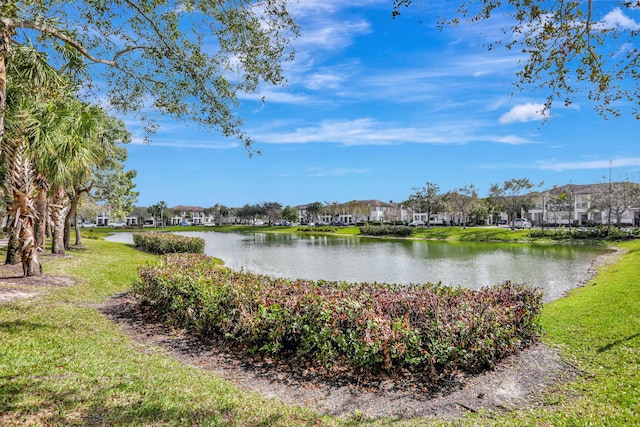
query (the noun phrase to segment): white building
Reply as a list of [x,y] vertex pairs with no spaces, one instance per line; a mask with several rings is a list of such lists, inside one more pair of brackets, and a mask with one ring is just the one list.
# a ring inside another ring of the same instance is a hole
[[309,222],[316,220],[327,223],[339,221],[345,224],[354,224],[373,221],[380,222],[407,221],[408,212],[398,204],[391,202],[388,203],[377,200],[354,200],[349,202],[340,204],[323,205],[322,209],[318,214],[318,218],[312,218],[307,211],[308,205],[299,205],[295,207],[298,212],[299,222],[303,224]]
[[[111,215],[109,211],[99,211],[95,218],[95,224],[99,226],[111,226],[114,221],[112,220]],[[139,221],[136,216],[129,215],[125,217],[124,222],[126,226],[137,226]]]
[[205,208],[197,206],[190,206],[178,205],[170,209],[175,213],[170,219],[170,225],[179,225],[185,223],[189,223],[195,225],[202,225],[214,221],[213,215],[205,215]]
[[[589,184],[585,185],[569,184],[562,186],[556,186],[549,190],[543,192],[534,198],[534,206],[528,211],[522,211],[522,217],[529,219],[535,226],[546,225],[570,225],[581,226],[606,224],[610,221],[615,224],[619,221],[621,225],[639,225],[640,201],[637,196],[626,205],[617,209],[597,209],[594,201],[597,193],[606,195],[610,184]],[[640,185],[626,182],[631,190],[640,191]],[[613,183],[614,186],[622,183]]]

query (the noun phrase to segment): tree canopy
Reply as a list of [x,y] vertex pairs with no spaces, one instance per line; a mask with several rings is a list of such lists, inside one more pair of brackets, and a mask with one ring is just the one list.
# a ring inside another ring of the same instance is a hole
[[[624,13],[638,15],[640,1],[608,2],[561,0],[535,2],[528,0],[484,0],[480,1],[462,0],[447,2],[436,9],[432,0],[394,0],[392,16],[398,16],[408,8],[419,7],[428,19],[434,18],[440,28],[488,20],[500,27],[499,36],[490,36],[485,46],[490,50],[501,46],[522,56],[514,85],[519,89],[535,87],[541,88],[547,95],[546,108],[557,102],[569,105],[585,93],[601,114],[619,116],[625,105],[631,105],[630,111],[636,118],[640,118],[640,74],[637,70],[640,54],[637,37],[640,30],[640,25]],[[441,10],[435,18],[431,10]]]
[[431,214],[436,213],[444,207],[444,199],[443,195],[439,193],[440,189],[436,183],[428,182],[422,187],[413,188],[414,192],[405,203],[418,212],[422,213],[426,213],[427,226],[430,226]]
[[[20,248],[24,275],[41,275],[42,271],[37,254],[40,248],[33,226],[42,215],[36,212],[33,201],[33,169],[28,152],[33,152],[33,158],[42,157],[43,147],[34,136],[45,135],[45,120],[38,120],[41,115],[55,123],[60,111],[53,110],[38,114],[46,103],[33,101],[41,97],[47,104],[58,101],[62,90],[94,100],[103,98],[112,107],[123,113],[138,113],[145,121],[148,135],[156,129],[153,115],[157,113],[201,124],[238,139],[250,148],[252,139],[242,131],[242,121],[235,111],[239,93],[254,91],[260,83],[283,84],[282,61],[294,57],[289,42],[297,33],[297,27],[286,10],[287,0],[252,1],[214,0],[122,0],[4,0],[0,5],[0,147],[3,154],[8,180],[5,186],[12,194],[12,235],[19,234],[11,248]],[[133,190],[134,171],[126,171],[116,162],[107,167],[97,164],[96,179],[104,184],[96,186],[97,193],[110,204],[112,211],[120,215],[131,207],[138,195]],[[89,162],[82,161],[74,167],[57,174],[57,207],[61,207],[67,197],[62,185],[89,171]],[[18,75],[15,65],[25,58],[23,46],[30,46],[37,59],[28,61],[27,76]],[[74,140],[63,136],[59,141],[66,147],[82,148]],[[53,156],[53,163],[60,171],[70,165]],[[46,71],[49,77],[40,80],[41,71]],[[81,135],[80,139],[89,141],[88,135]]]
[[[112,106],[125,113],[137,112],[147,120],[147,129],[153,132],[155,125],[151,111],[199,123],[219,130],[226,136],[236,137],[249,146],[252,139],[241,130],[242,121],[235,112],[239,93],[254,91],[260,82],[283,85],[282,61],[294,57],[289,42],[297,33],[297,27],[286,10],[287,0],[237,2],[230,0],[200,0],[118,1],[6,0],[0,7],[0,32],[6,44],[0,43],[0,59],[7,56],[11,44],[20,44],[22,40],[35,39],[39,50],[51,52],[51,60],[75,71],[87,94],[104,94]],[[87,68],[81,66],[82,61],[94,66]],[[92,79],[99,72],[100,80]]]

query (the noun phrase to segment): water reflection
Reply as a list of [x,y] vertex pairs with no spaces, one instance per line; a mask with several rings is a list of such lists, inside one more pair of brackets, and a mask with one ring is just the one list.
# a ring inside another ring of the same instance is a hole
[[412,283],[435,282],[464,286],[475,289],[509,280],[545,289],[545,302],[557,299],[581,281],[588,279],[588,267],[593,259],[607,250],[600,247],[557,245],[540,245],[470,242],[419,241],[402,239],[381,241],[381,239],[261,233],[244,234],[205,232],[184,232],[180,234],[205,238],[207,254],[223,259],[230,268],[281,277],[366,282]]

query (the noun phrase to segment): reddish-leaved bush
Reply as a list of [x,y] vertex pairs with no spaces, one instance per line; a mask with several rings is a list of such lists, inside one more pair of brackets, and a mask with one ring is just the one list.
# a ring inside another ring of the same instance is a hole
[[534,342],[540,334],[538,319],[542,306],[542,293],[538,290],[508,282],[496,286],[473,290],[436,284],[405,285],[374,283],[354,283],[283,279],[222,268],[210,257],[194,254],[176,254],[162,257],[154,264],[141,267],[134,291],[144,303],[152,305],[158,313],[178,326],[189,328],[204,337],[214,337],[240,343],[249,350],[290,357],[295,356],[317,364],[376,372],[408,370],[426,375],[435,380],[458,370],[473,372],[492,367],[502,358]]

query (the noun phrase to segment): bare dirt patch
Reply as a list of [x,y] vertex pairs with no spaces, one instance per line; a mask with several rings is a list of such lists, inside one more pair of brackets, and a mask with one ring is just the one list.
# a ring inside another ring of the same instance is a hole
[[[33,297],[46,290],[54,287],[67,286],[74,284],[74,279],[64,276],[55,276],[45,274],[39,277],[23,277],[22,264],[8,265],[0,265],[0,304],[20,299],[29,298]],[[55,257],[59,257],[59,255],[40,254],[41,261]]]
[[158,348],[174,358],[203,370],[213,371],[225,379],[246,389],[279,399],[289,404],[311,408],[319,412],[339,416],[359,415],[365,417],[437,417],[450,419],[481,410],[502,411],[517,407],[542,405],[542,395],[548,387],[574,378],[580,373],[560,357],[556,351],[540,343],[536,344],[501,362],[494,370],[477,375],[460,374],[436,389],[425,386],[412,377],[397,378],[381,377],[365,380],[356,377],[351,381],[334,381],[297,364],[260,357],[248,356],[222,344],[205,343],[182,330],[177,330],[151,318],[148,312],[129,294],[120,294],[100,306],[101,311],[120,326],[127,336],[149,348]]

